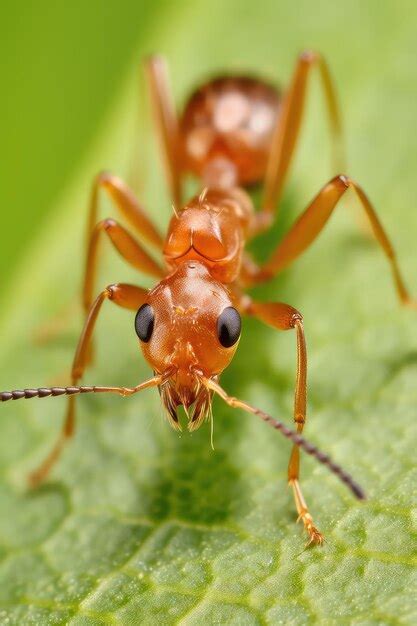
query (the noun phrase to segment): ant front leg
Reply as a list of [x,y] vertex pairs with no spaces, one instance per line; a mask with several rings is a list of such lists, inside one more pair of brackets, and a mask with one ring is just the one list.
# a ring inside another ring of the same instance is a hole
[[267,166],[264,184],[264,196],[262,204],[262,209],[257,215],[257,223],[255,223],[255,230],[261,230],[269,225],[273,218],[273,212],[277,211],[288,170],[294,155],[300,129],[305,103],[308,77],[314,67],[318,68],[324,92],[330,126],[331,136],[334,147],[334,160],[337,165],[336,171],[344,168],[342,153],[342,126],[336,94],[333,83],[327,64],[321,55],[315,52],[307,51],[299,56],[289,90],[285,96],[272,139],[270,154]]
[[[129,284],[115,284],[109,286],[99,294],[92,306],[85,322],[77,347],[72,367],[71,382],[74,387],[82,376],[89,361],[91,337],[104,300],[109,300],[121,307],[136,311],[143,303],[147,295],[147,290]],[[67,399],[67,409],[62,429],[57,441],[51,451],[38,468],[29,475],[29,482],[33,487],[44,481],[59,458],[66,442],[74,435],[75,427],[75,403],[76,399],[74,395],[69,395]]]
[[416,308],[417,304],[411,297],[405,285],[396,257],[393,247],[379,219],[373,206],[362,188],[355,182],[347,176],[339,175],[326,184],[296,222],[275,250],[264,266],[258,268],[254,265],[245,267],[247,275],[243,278],[247,284],[255,284],[272,277],[289,265],[301,255],[315,240],[321,232],[342,197],[348,189],[354,190],[360,202],[361,207],[369,221],[374,237],[388,260],[399,300],[405,306]]
[[[255,317],[278,330],[295,330],[297,345],[297,363],[294,408],[294,421],[299,435],[303,431],[306,420],[307,370],[307,353],[302,316],[295,308],[283,303],[261,303],[250,300],[245,309],[246,314]],[[300,469],[300,460],[299,447],[294,445],[291,454],[288,469],[288,481],[293,490],[298,517],[302,521],[309,538],[309,543],[323,544],[323,536],[314,524],[313,520],[303,495],[299,481]]]

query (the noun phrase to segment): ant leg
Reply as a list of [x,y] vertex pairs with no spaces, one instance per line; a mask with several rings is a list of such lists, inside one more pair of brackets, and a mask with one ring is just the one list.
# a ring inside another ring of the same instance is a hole
[[301,54],[298,59],[289,90],[285,96],[272,139],[270,155],[267,166],[264,184],[264,194],[262,209],[257,218],[259,227],[267,227],[272,221],[274,213],[280,200],[285,180],[295,149],[299,134],[304,107],[308,77],[314,67],[318,67],[325,96],[331,132],[334,148],[334,159],[339,171],[344,167],[343,160],[341,156],[342,128],[338,104],[335,91],[328,67],[321,55],[315,52],[308,51]]
[[[71,383],[74,387],[82,376],[89,361],[89,346],[96,321],[104,301],[109,300],[121,307],[133,310],[137,310],[143,303],[148,292],[144,289],[129,284],[115,284],[109,286],[99,294],[92,306],[85,322],[77,347],[72,367],[71,378]],[[74,435],[75,427],[75,396],[71,395],[67,399],[67,409],[61,433],[51,451],[38,468],[29,475],[29,482],[33,487],[44,481],[59,458],[66,442]]]
[[[163,268],[152,258],[132,236],[132,235],[113,219],[106,219],[96,224],[91,234],[87,254],[82,295],[82,302],[85,313],[88,314],[93,301],[94,285],[97,272],[97,262],[100,238],[102,233],[107,235],[113,245],[123,258],[131,265],[140,271],[160,279],[165,275]],[[93,362],[94,347],[92,341],[89,346],[88,362]]]
[[163,269],[122,226],[112,219],[106,219],[96,224],[91,234],[87,254],[85,275],[83,291],[83,301],[84,309],[87,313],[91,306],[97,265],[98,247],[101,233],[106,234],[114,246],[125,260],[138,270],[160,279],[166,274]]
[[[89,210],[88,222],[87,243],[88,248],[98,220],[98,209],[99,193],[101,189],[105,190],[120,212],[137,232],[150,244],[154,246],[160,251],[163,246],[163,239],[152,222],[127,185],[119,178],[107,172],[102,172],[95,178],[92,189]],[[40,325],[34,332],[34,340],[38,343],[43,343],[52,339],[64,331],[76,310],[76,304],[72,302],[47,322]],[[88,311],[91,301],[91,297],[85,309]]]
[[169,81],[167,65],[165,59],[160,56],[152,56],[145,62],[145,69],[151,97],[151,103],[153,107],[156,126],[159,134],[164,160],[167,178],[173,202],[175,206],[179,207],[181,203],[181,181],[180,148],[178,121]]
[[87,244],[98,219],[98,207],[99,193],[100,189],[104,189],[113,201],[120,212],[128,221],[133,228],[148,242],[160,250],[163,248],[163,239],[158,231],[128,186],[119,178],[107,172],[102,172],[95,178],[91,194],[88,223]]
[[[295,308],[283,303],[259,303],[251,300],[245,307],[246,314],[253,316],[279,330],[286,330],[295,329],[297,342],[297,367],[294,406],[294,421],[296,425],[297,432],[301,434],[305,425],[306,417],[307,372],[307,355],[306,344],[303,326],[302,316]],[[288,481],[293,490],[298,517],[303,523],[309,538],[309,543],[323,544],[323,536],[315,526],[311,515],[303,495],[299,481],[300,467],[300,460],[299,447],[294,445],[290,457],[288,469]]]
[[406,287],[399,267],[394,249],[376,213],[374,208],[364,191],[356,182],[344,175],[339,175],[325,185],[292,227],[264,266],[256,269],[252,265],[250,279],[246,278],[246,282],[252,284],[271,278],[294,261],[313,243],[324,227],[342,197],[348,189],[353,189],[358,197],[361,206],[370,223],[373,235],[388,260],[399,300],[405,306],[416,308],[417,304],[411,297]]

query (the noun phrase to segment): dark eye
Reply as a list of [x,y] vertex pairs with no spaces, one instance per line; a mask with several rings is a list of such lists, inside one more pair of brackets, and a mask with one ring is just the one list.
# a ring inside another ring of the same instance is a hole
[[233,307],[226,307],[220,315],[217,321],[217,334],[221,345],[228,348],[234,345],[239,339],[241,331],[241,318],[239,312]]
[[135,320],[135,329],[138,336],[141,341],[145,342],[149,342],[150,338],[151,338],[154,326],[154,312],[152,308],[149,304],[143,304],[139,309],[136,315]]

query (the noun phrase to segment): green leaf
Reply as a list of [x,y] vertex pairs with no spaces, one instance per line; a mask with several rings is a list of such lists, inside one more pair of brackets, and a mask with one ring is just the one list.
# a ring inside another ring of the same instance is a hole
[[[342,485],[310,459],[303,458],[302,484],[316,520],[327,540],[323,548],[306,550],[285,478],[290,445],[265,424],[215,401],[214,453],[211,449],[208,425],[191,435],[172,432],[163,418],[157,393],[149,390],[131,399],[86,396],[80,399],[78,432],[45,486],[28,492],[24,478],[49,449],[59,430],[64,401],[59,398],[0,406],[0,623],[5,624],[230,624],[415,624],[415,486],[415,443],[417,409],[415,312],[399,309],[385,261],[377,247],[357,228],[353,197],[339,209],[320,240],[289,270],[257,292],[262,298],[288,301],[304,313],[310,359],[308,437],[352,472],[370,496],[366,504],[355,503]],[[257,3],[213,1],[158,6],[148,23],[138,24],[136,56],[126,50],[123,75],[93,142],[79,144],[77,164],[66,170],[65,188],[40,232],[34,232],[24,260],[14,271],[1,312],[1,388],[6,389],[52,384],[66,378],[81,325],[81,313],[70,314],[64,335],[46,346],[33,343],[33,329],[74,301],[81,278],[86,204],[91,177],[104,166],[127,176],[161,227],[168,222],[170,205],[141,89],[139,129],[137,117],[136,59],[157,48],[169,56],[176,96],[180,102],[199,78],[219,68],[247,68],[283,82],[289,79],[296,52],[307,46],[322,50],[329,62],[343,102],[350,171],[368,191],[394,241],[408,282],[417,294],[415,243],[417,228],[414,131],[417,70],[414,61],[416,5],[395,3],[296,3]],[[296,345],[292,333],[281,334],[246,319],[240,347],[222,382],[227,390],[291,423]],[[332,173],[321,99],[314,80],[303,136],[282,209],[282,224],[288,224]],[[98,324],[97,363],[85,376],[85,383],[131,385],[145,378],[150,371],[138,352],[130,313],[108,306]],[[119,279],[151,284],[129,271],[107,247],[100,286]],[[281,225],[257,247],[271,248]],[[6,236],[19,238],[19,223]],[[103,215],[112,209],[103,201]]]

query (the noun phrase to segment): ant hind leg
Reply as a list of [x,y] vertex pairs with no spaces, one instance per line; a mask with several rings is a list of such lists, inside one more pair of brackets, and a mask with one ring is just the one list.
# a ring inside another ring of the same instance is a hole
[[317,238],[330,218],[342,198],[350,188],[354,191],[359,201],[359,205],[367,219],[372,230],[372,234],[388,261],[399,301],[404,306],[416,309],[417,303],[410,295],[404,281],[393,246],[384,229],[372,204],[361,186],[345,175],[339,175],[330,180],[321,190],[296,221],[275,249],[267,262],[262,267],[246,264],[244,278],[246,285],[252,285],[272,278],[298,258]]
[[264,196],[262,202],[261,211],[257,214],[254,231],[264,230],[270,225],[274,216],[278,211],[283,189],[291,163],[294,157],[296,146],[298,141],[305,104],[309,76],[314,67],[318,69],[324,94],[333,146],[333,160],[336,171],[344,170],[344,162],[341,118],[336,93],[331,75],[326,62],[318,52],[305,51],[298,58],[290,86],[284,98],[272,139],[270,154],[267,165],[264,183]]
[[181,202],[182,189],[180,153],[179,124],[169,82],[168,69],[164,58],[160,56],[152,56],[147,59],[145,67],[154,115],[155,123],[159,136],[164,160],[166,176],[169,186],[174,206],[179,207]]

